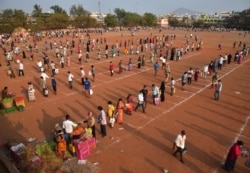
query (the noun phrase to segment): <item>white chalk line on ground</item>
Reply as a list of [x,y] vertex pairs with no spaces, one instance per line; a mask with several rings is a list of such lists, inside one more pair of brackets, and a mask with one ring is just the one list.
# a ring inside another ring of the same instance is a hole
[[[238,140],[241,135],[242,137],[242,134],[244,131],[247,125],[250,118],[250,113],[246,118],[243,125],[241,127],[239,131],[236,135],[231,145],[228,147],[227,152],[224,156],[222,162],[221,162],[223,166],[224,162],[224,161],[229,150],[233,143],[234,143]],[[216,172],[220,169],[218,168],[214,170],[213,169],[212,173],[218,173]]]

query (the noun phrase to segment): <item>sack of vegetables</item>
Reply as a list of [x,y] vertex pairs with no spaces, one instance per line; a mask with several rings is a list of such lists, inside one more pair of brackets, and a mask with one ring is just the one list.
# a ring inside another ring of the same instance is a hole
[[4,98],[2,101],[2,103],[4,107],[5,108],[9,108],[13,107],[13,98]]

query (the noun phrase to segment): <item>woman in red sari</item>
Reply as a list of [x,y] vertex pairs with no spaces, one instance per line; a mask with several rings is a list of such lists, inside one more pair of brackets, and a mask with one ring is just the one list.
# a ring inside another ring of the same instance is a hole
[[117,117],[117,123],[121,124],[122,122],[123,124],[123,114],[124,104],[121,98],[118,100],[118,102],[116,108],[118,114]]

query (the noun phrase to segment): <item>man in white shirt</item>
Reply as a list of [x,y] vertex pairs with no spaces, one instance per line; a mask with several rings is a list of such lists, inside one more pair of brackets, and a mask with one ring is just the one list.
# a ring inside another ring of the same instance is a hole
[[224,59],[222,55],[221,54],[218,60],[218,70],[221,70],[222,69],[223,61]]
[[43,71],[41,70],[43,65],[41,60],[38,60],[37,64],[38,72],[39,72]]
[[18,73],[20,77],[21,75],[24,76],[24,66],[22,62],[23,61],[20,61],[19,66],[19,70]]
[[183,164],[184,163],[183,159],[183,155],[186,151],[185,145],[186,135],[185,130],[183,130],[179,133],[181,134],[178,134],[174,142],[173,146],[173,150],[175,150],[175,146],[177,148],[175,152],[173,154],[176,158],[176,155],[179,151],[180,155],[180,160]]
[[54,62],[52,60],[50,66],[52,70],[52,74],[55,75],[56,66]]
[[144,100],[143,92],[141,89],[138,95],[138,101],[137,105],[134,110],[135,112],[139,106],[141,106],[143,111],[143,113],[145,113]]
[[68,71],[68,78],[69,88],[72,89],[73,88],[72,84],[74,76],[73,77],[73,73],[72,75],[70,71]]
[[152,84],[152,92],[153,100],[153,104],[156,105],[155,98],[157,98],[159,93],[159,89],[156,85],[155,87],[155,84]]
[[68,114],[65,116],[66,119],[67,120],[63,121],[63,128],[65,132],[65,133],[67,136],[67,141],[70,142],[72,138],[73,128],[74,127],[75,127],[78,125],[70,120],[70,116]]
[[100,113],[98,117],[98,121],[100,124],[100,128],[102,136],[103,137],[107,136],[106,126],[107,124],[106,114],[102,107],[100,106],[98,106],[98,111],[99,109]]
[[206,63],[203,68],[203,78],[206,79],[208,72],[208,65]]

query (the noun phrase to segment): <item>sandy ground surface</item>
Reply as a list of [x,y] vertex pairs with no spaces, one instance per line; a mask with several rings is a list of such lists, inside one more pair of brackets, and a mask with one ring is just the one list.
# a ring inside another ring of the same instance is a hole
[[[192,33],[202,39],[204,44],[202,50],[190,52],[182,57],[180,61],[167,61],[171,68],[171,75],[177,80],[175,96],[170,96],[169,82],[165,92],[166,100],[155,107],[149,97],[145,115],[140,109],[131,116],[125,114],[123,125],[115,124],[114,128],[107,127],[108,137],[102,138],[98,133],[100,128],[97,123],[97,147],[87,159],[91,162],[99,162],[99,173],[115,172],[120,173],[129,173],[142,172],[153,173],[161,172],[164,167],[171,173],[178,173],[182,172],[189,173],[215,173],[224,172],[221,166],[230,147],[235,140],[240,139],[245,142],[245,148],[250,151],[250,93],[249,89],[250,81],[250,65],[249,56],[240,64],[235,63],[227,64],[218,73],[220,79],[222,79],[223,87],[222,95],[220,101],[215,101],[213,97],[214,89],[210,89],[211,75],[206,79],[200,79],[181,90],[180,76],[191,67],[201,69],[205,63],[209,63],[220,55],[232,53],[233,57],[238,48],[233,49],[233,42],[245,42],[249,47],[250,37],[248,33],[245,38],[237,32],[206,32],[198,31]],[[70,114],[73,120],[77,122],[84,120],[88,111],[92,111],[96,117],[98,113],[97,106],[101,105],[106,109],[107,101],[111,100],[115,105],[119,98],[124,100],[129,92],[136,97],[140,89],[146,84],[150,90],[153,83],[159,86],[164,77],[163,70],[159,71],[158,75],[154,76],[153,66],[149,61],[149,50],[138,55],[123,55],[112,58],[96,60],[97,51],[90,52],[91,61],[78,64],[76,47],[71,58],[71,66],[62,69],[59,65],[59,61],[55,56],[55,50],[48,51],[50,61],[54,60],[60,71],[56,76],[58,87],[58,92],[56,96],[52,92],[50,78],[47,82],[49,86],[49,97],[43,97],[39,81],[40,75],[36,69],[36,61],[42,58],[41,48],[45,41],[50,39],[45,38],[39,45],[39,52],[34,54],[34,61],[23,59],[25,75],[11,80],[6,74],[6,63],[2,52],[0,56],[1,68],[0,88],[7,86],[19,96],[25,97],[26,108],[24,112],[15,112],[0,116],[1,141],[7,141],[14,138],[18,141],[24,141],[31,137],[42,139],[51,136],[51,131],[55,123],[62,123],[66,114]],[[134,40],[145,37],[166,35],[176,34],[176,38],[173,43],[174,47],[183,46],[185,42],[184,37],[189,35],[191,31],[167,30],[160,33],[156,30],[135,32]],[[95,94],[90,98],[85,97],[81,83],[79,67],[83,67],[87,74],[92,64],[96,67],[96,81],[91,83]],[[186,146],[188,151],[184,156],[184,165],[179,161],[179,157],[173,157],[172,145],[176,136],[183,128],[187,134]],[[120,33],[112,32],[101,34],[91,34],[91,38],[106,38],[109,45],[132,38],[129,32]],[[118,63],[121,59],[125,65],[131,57],[134,65],[132,71],[125,71],[118,75]],[[36,92],[36,102],[28,102],[26,91],[29,82],[33,82]],[[247,159],[240,157],[237,162],[235,173],[246,173],[250,171],[244,164]],[[136,67],[138,56],[143,54],[147,59],[146,65],[140,69]],[[68,89],[67,74],[69,69],[75,77],[72,89]],[[115,75],[111,77],[109,71],[109,63],[111,59],[115,65]],[[101,54],[104,55],[104,43],[101,47]],[[14,69],[18,70],[18,65],[12,62]],[[222,46],[222,50],[217,50],[219,42]],[[23,49],[25,44],[17,44]],[[66,37],[60,39],[65,43]],[[52,71],[45,72],[50,75]],[[190,43],[195,40],[190,39]],[[159,56],[155,59],[159,61]],[[59,38],[56,39],[59,44]]]

